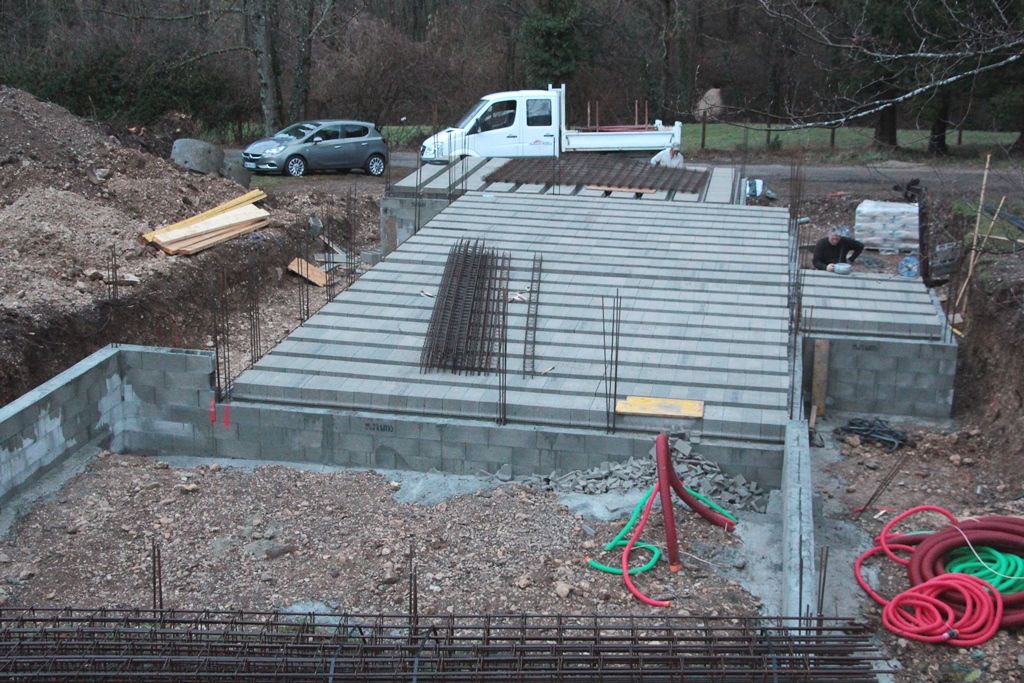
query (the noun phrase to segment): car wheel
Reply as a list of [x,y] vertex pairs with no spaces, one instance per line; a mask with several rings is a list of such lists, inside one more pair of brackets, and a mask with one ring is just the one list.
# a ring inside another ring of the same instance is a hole
[[386,167],[386,162],[383,156],[379,154],[372,154],[366,162],[365,169],[369,175],[378,177],[384,174]]
[[300,177],[304,175],[307,169],[305,160],[300,156],[292,156],[286,160],[285,169],[287,174],[293,177]]

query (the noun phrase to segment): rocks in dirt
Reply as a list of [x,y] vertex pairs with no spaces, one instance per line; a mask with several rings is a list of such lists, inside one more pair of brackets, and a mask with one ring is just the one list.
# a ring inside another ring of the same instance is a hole
[[258,559],[269,560],[273,560],[289,554],[297,550],[294,546],[269,540],[262,539],[253,541],[244,545],[243,550]]
[[180,138],[173,143],[171,154],[172,161],[189,170],[205,174],[216,174],[220,172],[224,163],[224,153],[220,147],[201,140],[188,138]]
[[563,581],[556,581],[554,589],[557,596],[562,599],[567,599],[573,590],[573,586]]
[[[687,486],[730,510],[751,510],[763,512],[767,504],[767,494],[758,484],[740,475],[732,476],[722,471],[719,465],[703,458],[693,450],[693,444],[680,438],[672,441],[672,455],[676,472]],[[621,463],[603,462],[597,468],[561,473],[554,471],[547,475],[535,475],[525,478],[521,483],[546,490],[590,494],[602,494],[612,492],[625,492],[650,486],[657,480],[657,470],[653,451],[647,458],[633,458]]]
[[83,276],[87,278],[92,281],[101,281],[105,279],[104,273],[97,269],[93,268],[83,270]]
[[516,581],[516,586],[521,589],[525,589],[532,585],[532,581],[529,576],[525,575],[521,575]]

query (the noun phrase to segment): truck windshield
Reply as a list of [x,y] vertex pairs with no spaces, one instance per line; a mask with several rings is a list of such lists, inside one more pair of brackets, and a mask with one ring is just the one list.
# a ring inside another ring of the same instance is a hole
[[474,104],[468,112],[454,124],[453,128],[465,128],[489,102],[485,99],[482,99]]

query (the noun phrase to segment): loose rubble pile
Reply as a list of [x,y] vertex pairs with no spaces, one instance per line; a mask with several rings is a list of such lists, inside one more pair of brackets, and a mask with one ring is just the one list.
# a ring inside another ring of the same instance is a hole
[[[672,457],[677,474],[687,486],[731,511],[740,510],[765,511],[767,504],[767,493],[757,482],[749,481],[741,475],[734,476],[723,472],[719,465],[704,458],[693,451],[691,443],[675,438],[672,442]],[[556,470],[548,475],[533,475],[521,481],[525,485],[551,491],[591,494],[600,494],[612,492],[626,492],[653,485],[658,477],[653,447],[648,457],[633,458],[621,463],[605,462],[593,469],[560,473]]]

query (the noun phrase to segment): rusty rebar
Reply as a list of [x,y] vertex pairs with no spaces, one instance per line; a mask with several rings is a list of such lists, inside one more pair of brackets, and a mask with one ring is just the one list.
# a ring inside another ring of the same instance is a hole
[[5,679],[88,680],[383,681],[410,678],[420,681],[590,681],[828,681],[869,682],[886,669],[884,660],[871,643],[871,630],[849,620],[748,617],[469,615],[420,616],[411,624],[408,615],[185,611],[165,610],[95,610],[69,609],[6,609],[0,612],[0,673]]

